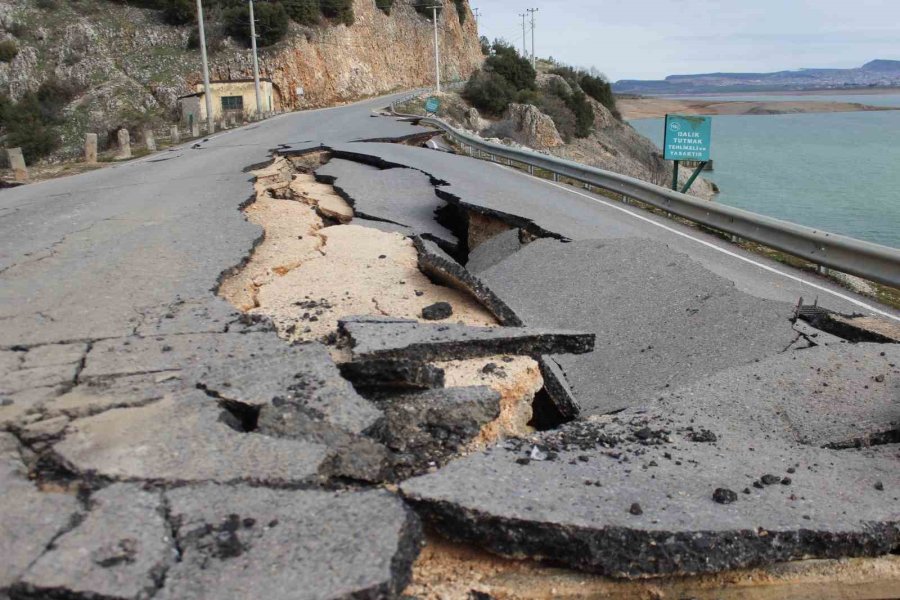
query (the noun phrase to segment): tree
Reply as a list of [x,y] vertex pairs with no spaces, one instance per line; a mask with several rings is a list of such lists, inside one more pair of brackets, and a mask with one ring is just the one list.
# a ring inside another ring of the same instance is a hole
[[316,25],[320,22],[321,12],[318,0],[282,0],[283,5],[290,18],[299,24],[310,26]]
[[[267,46],[277,43],[285,36],[289,28],[289,17],[284,7],[280,4],[261,3],[254,6],[256,25],[257,41],[260,46]],[[250,33],[249,10],[248,6],[242,5],[226,9],[223,13],[226,34],[240,41],[250,46]]]
[[491,46],[489,40],[486,36],[481,36],[479,40],[480,41],[481,51],[484,56],[489,56],[491,52]]
[[616,101],[610,85],[603,77],[586,74],[583,73],[578,83],[584,92],[608,109],[618,119],[622,118],[616,106]]
[[529,60],[520,56],[512,46],[498,40],[494,42],[492,49],[493,54],[485,60],[485,69],[500,75],[513,85],[516,90],[535,89],[536,73]]
[[162,0],[163,19],[167,23],[173,25],[182,25],[196,22],[196,4],[191,0]]
[[353,0],[321,0],[321,10],[323,15],[330,19],[338,21],[348,26],[352,25],[355,21],[355,16],[353,10]]
[[463,92],[463,97],[471,104],[486,114],[498,115],[502,114],[510,103],[516,98],[517,90],[511,83],[498,73],[480,70],[472,74]]

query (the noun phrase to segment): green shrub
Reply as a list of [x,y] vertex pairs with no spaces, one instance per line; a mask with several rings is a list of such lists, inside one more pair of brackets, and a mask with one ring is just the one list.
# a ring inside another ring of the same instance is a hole
[[601,77],[583,74],[578,83],[584,92],[609,110],[618,119],[622,118],[617,108],[614,94],[608,81]]
[[[432,6],[439,5],[443,2],[440,0],[415,0],[414,7],[419,14],[429,19],[433,17],[434,12]],[[441,12],[442,9],[439,7],[437,12]]]
[[593,108],[588,101],[585,93],[576,89],[569,95],[564,100],[567,106],[573,113],[575,117],[575,137],[583,138],[589,136],[593,128],[594,118]]
[[485,36],[481,36],[479,39],[482,54],[485,56],[489,56],[491,52],[491,45],[489,39]]
[[0,62],[9,63],[18,55],[18,48],[14,40],[5,40],[0,43]]
[[381,10],[387,15],[391,15],[391,10],[395,0],[376,0],[376,7]]
[[465,0],[454,0],[457,12],[458,17],[460,24],[464,24],[466,20],[467,16],[467,9]]
[[191,0],[162,0],[161,5],[164,21],[169,24],[174,25],[181,25],[196,22],[196,3]]
[[516,90],[535,89],[536,73],[529,60],[519,55],[513,47],[501,41],[495,41],[492,47],[492,55],[485,60],[485,69],[500,75],[513,85]]
[[21,147],[26,161],[30,164],[56,150],[60,144],[60,137],[56,126],[61,117],[58,92],[55,87],[44,84],[38,92],[27,92],[16,105],[8,102],[3,110],[3,122],[6,132],[6,147]]
[[[261,3],[254,6],[256,23],[257,43],[261,46],[267,46],[277,43],[285,36],[289,28],[289,17],[284,7],[280,4]],[[247,46],[251,45],[250,34],[249,9],[245,4],[225,9],[222,14],[226,34],[231,37],[242,42]]]
[[505,111],[508,105],[516,99],[517,90],[511,83],[498,73],[480,70],[476,72],[471,76],[464,89],[463,96],[467,101],[485,114],[494,115],[500,115]]
[[46,10],[52,10],[57,8],[57,4],[56,0],[37,0],[35,5],[39,8]]
[[34,96],[37,101],[40,114],[43,121],[50,123],[56,123],[62,120],[63,112],[64,108],[77,96],[80,90],[76,86],[71,83],[65,82],[55,78],[51,78],[42,83]]
[[290,18],[299,24],[309,26],[317,25],[321,19],[321,11],[318,0],[283,0],[282,3]]
[[355,16],[353,10],[353,0],[321,0],[321,10],[323,15],[327,18],[335,20],[348,26],[352,25],[355,21]]
[[542,94],[537,105],[541,111],[552,119],[558,132],[566,143],[570,142],[576,135],[577,128],[575,115],[565,102],[562,97],[551,93]]

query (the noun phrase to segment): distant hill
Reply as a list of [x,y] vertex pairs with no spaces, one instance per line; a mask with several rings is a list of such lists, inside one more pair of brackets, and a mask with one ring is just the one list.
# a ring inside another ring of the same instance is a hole
[[900,61],[879,59],[867,63],[860,68],[844,69],[814,68],[766,73],[713,73],[686,75],[671,75],[662,80],[620,80],[614,84],[613,89],[615,93],[646,94],[684,94],[740,92],[824,90],[831,89],[849,89],[900,86]]

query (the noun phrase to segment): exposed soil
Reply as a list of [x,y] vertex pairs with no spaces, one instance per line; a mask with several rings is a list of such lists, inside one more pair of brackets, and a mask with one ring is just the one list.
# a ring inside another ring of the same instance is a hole
[[617,101],[617,106],[625,119],[661,118],[670,113],[693,115],[762,115],[847,112],[897,110],[893,108],[846,102],[792,101],[753,101],[703,100],[660,98],[622,98]]

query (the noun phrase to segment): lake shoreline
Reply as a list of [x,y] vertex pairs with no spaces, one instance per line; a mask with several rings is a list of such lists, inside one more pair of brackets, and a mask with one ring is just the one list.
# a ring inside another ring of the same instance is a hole
[[853,102],[793,101],[761,101],[727,100],[724,94],[722,100],[675,98],[663,97],[621,98],[616,102],[618,108],[625,120],[660,118],[668,114],[701,115],[747,115],[754,116],[792,114],[859,112],[900,110],[900,106],[896,107],[877,106]]

